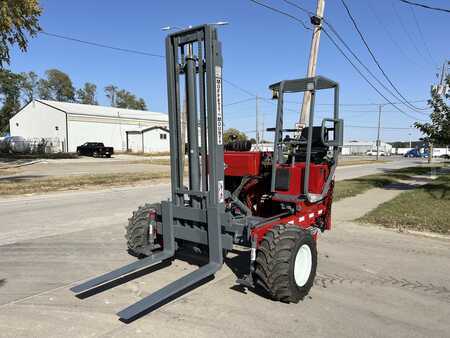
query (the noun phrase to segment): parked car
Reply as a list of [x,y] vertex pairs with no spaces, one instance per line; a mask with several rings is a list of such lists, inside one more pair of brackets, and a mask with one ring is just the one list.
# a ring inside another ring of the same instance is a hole
[[418,149],[412,149],[405,153],[404,157],[415,158],[427,158],[429,157],[429,153],[426,149],[424,152],[420,152],[420,150]]
[[86,142],[86,143],[82,145],[77,147],[77,154],[80,155],[98,157],[105,157],[110,158],[112,154],[113,156],[114,151],[113,147],[105,147],[103,143],[97,142]]
[[[377,155],[377,151],[375,150],[370,150],[366,152],[366,155],[371,156],[375,156]],[[386,156],[386,153],[384,151],[380,150],[379,152],[379,156]]]

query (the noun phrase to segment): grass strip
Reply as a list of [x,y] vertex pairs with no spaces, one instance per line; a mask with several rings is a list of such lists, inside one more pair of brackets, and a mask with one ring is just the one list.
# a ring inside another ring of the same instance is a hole
[[358,220],[365,223],[377,224],[391,228],[436,232],[442,234],[450,234],[450,174],[445,174],[440,176],[432,182],[412,190],[404,192],[393,199],[382,204]]
[[21,176],[0,180],[0,196],[9,195],[15,195],[37,193],[42,193],[66,190],[78,190],[91,187],[102,187],[126,185],[130,185],[137,182],[166,178],[170,177],[170,172],[160,172],[144,173],[129,173],[111,174],[66,176],[62,177],[40,178],[29,178]]
[[347,180],[339,181],[335,183],[334,198],[335,201],[345,198],[352,197],[365,192],[373,188],[382,188],[388,185],[395,183],[399,180],[410,180],[413,176],[436,175],[443,165],[436,164],[436,165],[419,166],[402,168],[401,169],[391,170],[382,174],[375,174]]

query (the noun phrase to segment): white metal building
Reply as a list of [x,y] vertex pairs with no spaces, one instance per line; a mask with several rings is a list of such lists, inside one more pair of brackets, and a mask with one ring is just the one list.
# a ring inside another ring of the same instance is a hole
[[[21,136],[25,138],[59,138],[62,142],[64,151],[74,152],[78,146],[86,142],[102,142],[107,146],[112,146],[117,151],[127,151],[127,132],[136,131],[140,132],[152,127],[168,128],[168,115],[163,113],[101,106],[42,100],[33,100],[19,111],[10,121],[10,131],[12,136]],[[148,149],[158,149],[154,151],[169,151],[168,138],[161,138],[157,137],[149,137],[146,142]]]
[[153,153],[164,152],[169,151],[170,147],[169,130],[164,127],[154,126],[156,127],[151,127],[140,130],[126,131],[127,143],[127,151],[139,153],[139,152],[146,153]]
[[[342,150],[342,155],[364,155],[368,151],[372,150],[376,150],[377,146],[376,145],[376,141],[371,142],[355,141],[351,141],[349,142],[344,142]],[[391,154],[392,150],[392,146],[384,142],[380,142],[379,150],[387,154]]]

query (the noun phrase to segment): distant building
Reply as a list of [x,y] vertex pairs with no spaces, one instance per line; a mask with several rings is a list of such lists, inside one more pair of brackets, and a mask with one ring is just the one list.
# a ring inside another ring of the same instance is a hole
[[[146,144],[145,150],[164,151],[169,151],[168,132],[168,115],[163,113],[110,107],[43,100],[33,100],[10,119],[10,128],[11,136],[21,136],[27,139],[46,138],[61,140],[63,151],[74,152],[78,146],[87,142],[102,142],[107,146],[112,146],[117,151],[127,151],[129,142],[128,137],[133,132],[143,133]],[[151,134],[146,135],[150,130]]]
[[154,126],[140,130],[126,131],[127,139],[127,151],[139,153],[151,153],[166,152],[170,150],[170,146],[169,131],[166,127]]
[[[342,150],[342,155],[365,155],[368,151],[377,149],[376,141],[371,142],[359,141],[349,141],[344,143]],[[392,150],[392,146],[389,144],[384,142],[380,142],[379,151],[387,154],[391,154]]]

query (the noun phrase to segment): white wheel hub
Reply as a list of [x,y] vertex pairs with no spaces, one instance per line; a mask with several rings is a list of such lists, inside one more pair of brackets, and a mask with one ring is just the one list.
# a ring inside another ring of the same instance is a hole
[[303,287],[307,282],[310,276],[312,267],[312,255],[310,247],[307,244],[303,244],[298,250],[295,258],[294,267],[294,278],[296,283],[299,287]]

